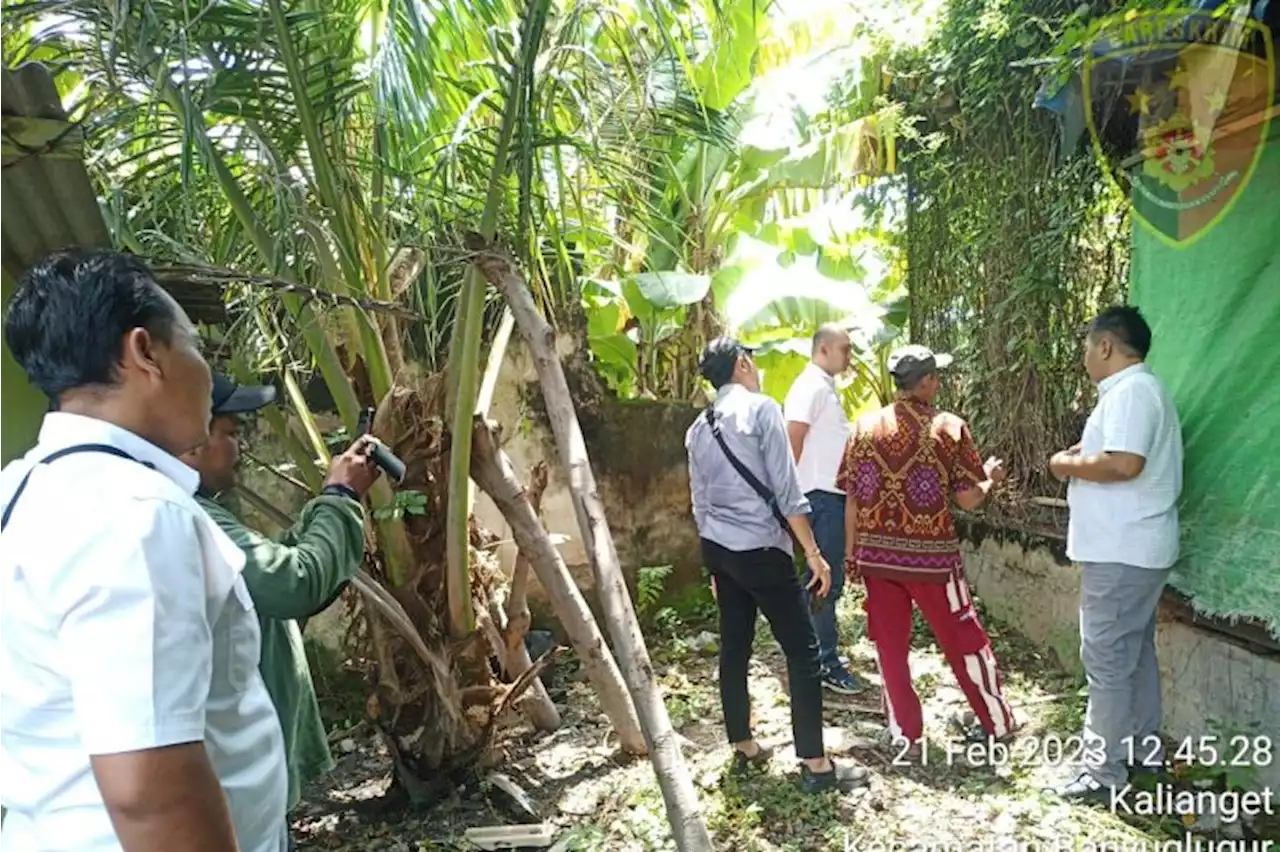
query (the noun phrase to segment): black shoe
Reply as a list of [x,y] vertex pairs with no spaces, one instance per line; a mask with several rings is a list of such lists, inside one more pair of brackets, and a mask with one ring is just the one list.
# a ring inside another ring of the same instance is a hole
[[866,768],[832,762],[832,769],[821,773],[813,772],[807,765],[802,764],[801,769],[800,788],[807,793],[817,793],[833,790],[847,791],[868,785],[870,774]]
[[764,771],[774,755],[773,749],[760,745],[755,755],[748,756],[739,750],[735,749],[729,774],[740,777],[745,776],[754,771]]
[[1111,788],[1100,783],[1086,770],[1079,773],[1074,779],[1052,791],[1061,798],[1071,802],[1077,802],[1085,804],[1104,804],[1110,801]]
[[861,693],[866,689],[865,684],[842,667],[837,667],[824,672],[822,676],[822,683],[824,687],[836,693],[844,695],[856,695]]

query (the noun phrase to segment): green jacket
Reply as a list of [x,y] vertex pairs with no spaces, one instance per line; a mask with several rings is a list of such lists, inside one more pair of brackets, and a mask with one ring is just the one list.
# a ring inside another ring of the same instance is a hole
[[210,516],[247,555],[243,574],[261,625],[261,674],[281,721],[288,768],[288,806],[291,810],[300,800],[301,785],[329,772],[333,766],[297,619],[307,619],[332,602],[344,584],[356,574],[364,553],[363,505],[340,495],[322,495],[305,504],[297,523],[275,541],[247,527],[226,508],[206,497],[197,497]]

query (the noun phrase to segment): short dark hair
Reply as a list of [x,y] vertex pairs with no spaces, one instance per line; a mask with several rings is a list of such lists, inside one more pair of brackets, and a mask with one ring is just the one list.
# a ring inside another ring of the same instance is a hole
[[1140,358],[1145,359],[1150,350],[1153,333],[1138,307],[1123,305],[1118,305],[1104,309],[1092,322],[1089,329],[1090,336],[1109,332],[1120,342],[1131,350]]
[[718,390],[732,381],[738,360],[743,357],[750,357],[753,352],[734,338],[723,336],[711,341],[704,350],[699,365],[700,374]]
[[909,392],[914,390],[927,378],[938,373],[937,368],[918,370],[914,372],[901,375],[897,374],[891,374],[896,390],[903,392]]
[[158,285],[151,270],[139,258],[115,251],[92,249],[67,249],[48,254],[25,272],[8,307],[4,327],[5,339],[16,361],[44,393],[55,401],[63,392],[80,387],[112,384],[117,380],[116,367],[122,355],[124,335],[142,326],[163,343],[171,342],[173,327],[178,321],[173,302]]

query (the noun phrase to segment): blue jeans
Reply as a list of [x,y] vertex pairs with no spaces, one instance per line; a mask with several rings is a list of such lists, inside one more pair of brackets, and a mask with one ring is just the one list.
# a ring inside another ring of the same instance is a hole
[[[831,587],[820,610],[812,615],[819,643],[820,664],[823,672],[842,669],[838,647],[839,640],[836,613],[836,605],[842,593],[845,580],[844,559],[846,499],[844,495],[818,490],[805,494],[811,505],[810,521],[814,537],[820,551],[831,569]],[[807,585],[812,578],[812,572],[806,568],[804,581]]]

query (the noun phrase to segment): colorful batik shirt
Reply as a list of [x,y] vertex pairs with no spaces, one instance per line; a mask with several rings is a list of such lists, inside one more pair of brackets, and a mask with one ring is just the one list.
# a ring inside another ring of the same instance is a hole
[[846,447],[836,484],[857,507],[855,560],[862,575],[906,581],[944,583],[963,566],[951,508],[951,496],[987,480],[983,465],[967,425],[962,419],[913,399],[903,399],[861,420]]

